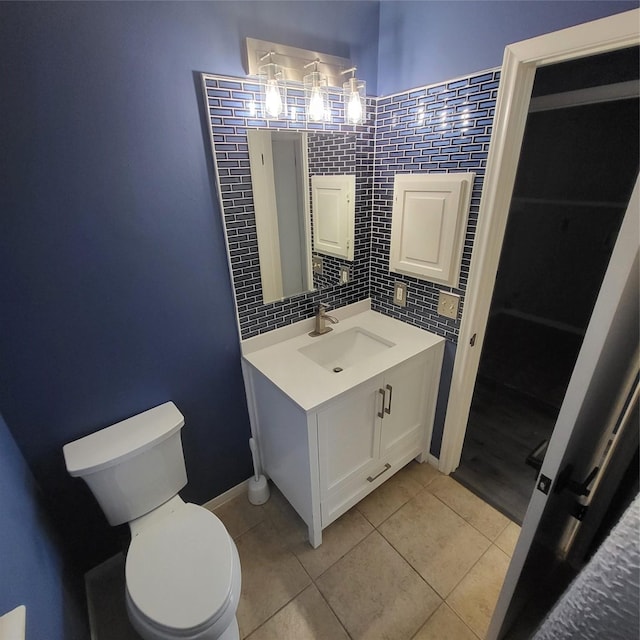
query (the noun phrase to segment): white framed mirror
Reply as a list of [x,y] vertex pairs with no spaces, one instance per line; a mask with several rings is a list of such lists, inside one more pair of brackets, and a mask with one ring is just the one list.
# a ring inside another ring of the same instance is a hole
[[311,263],[311,225],[309,199],[306,184],[308,177],[307,146],[307,133],[301,132],[255,129],[247,131],[248,146],[250,162],[263,299],[264,304],[314,289]]

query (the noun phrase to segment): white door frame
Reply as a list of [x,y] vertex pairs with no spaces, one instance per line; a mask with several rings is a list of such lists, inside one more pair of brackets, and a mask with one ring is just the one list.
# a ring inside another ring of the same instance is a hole
[[539,67],[633,46],[640,44],[640,8],[510,45],[505,50],[484,184],[456,355],[455,359],[438,468],[445,473],[452,473],[459,466],[495,281],[512,195],[536,69]]

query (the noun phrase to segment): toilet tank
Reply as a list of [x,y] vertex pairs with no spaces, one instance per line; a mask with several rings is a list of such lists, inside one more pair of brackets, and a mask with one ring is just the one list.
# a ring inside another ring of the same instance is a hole
[[88,485],[112,526],[128,522],[151,511],[177,494],[187,484],[187,479],[181,440],[181,429],[184,425],[184,418],[172,401],[168,402],[65,445],[63,451],[68,472],[72,477],[81,477]]

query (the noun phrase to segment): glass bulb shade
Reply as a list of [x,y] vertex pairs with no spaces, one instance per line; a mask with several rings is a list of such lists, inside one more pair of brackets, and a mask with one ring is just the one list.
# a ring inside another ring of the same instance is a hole
[[344,98],[345,120],[348,124],[360,124],[366,120],[366,82],[352,78],[343,85],[344,91]]
[[259,75],[261,90],[261,98],[263,117],[270,119],[278,118],[284,115],[285,99],[285,89],[282,70],[279,66],[273,63],[269,63],[260,67]]
[[316,121],[322,120],[324,117],[325,111],[323,98],[318,87],[312,88],[309,100],[309,110],[308,108],[309,119]]
[[276,80],[269,80],[265,89],[265,109],[267,116],[273,118],[277,117],[282,113],[283,107],[282,99]]
[[307,120],[315,122],[329,120],[330,116],[327,81],[325,76],[315,71],[304,77],[304,84],[306,92],[306,110]]

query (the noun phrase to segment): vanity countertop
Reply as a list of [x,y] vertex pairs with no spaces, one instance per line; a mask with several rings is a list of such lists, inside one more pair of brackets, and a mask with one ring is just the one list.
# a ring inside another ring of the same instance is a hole
[[[312,337],[308,335],[310,325],[308,321],[299,323],[301,334],[290,336],[296,331],[289,328],[287,338],[257,349],[243,348],[243,359],[258,370],[305,411],[310,411],[412,357],[444,342],[444,338],[369,309],[341,318],[339,323],[331,326],[333,331],[322,336]],[[338,373],[327,370],[301,353],[299,349],[315,344],[357,327],[395,344],[390,347],[351,366]],[[342,315],[336,310],[338,318]]]

